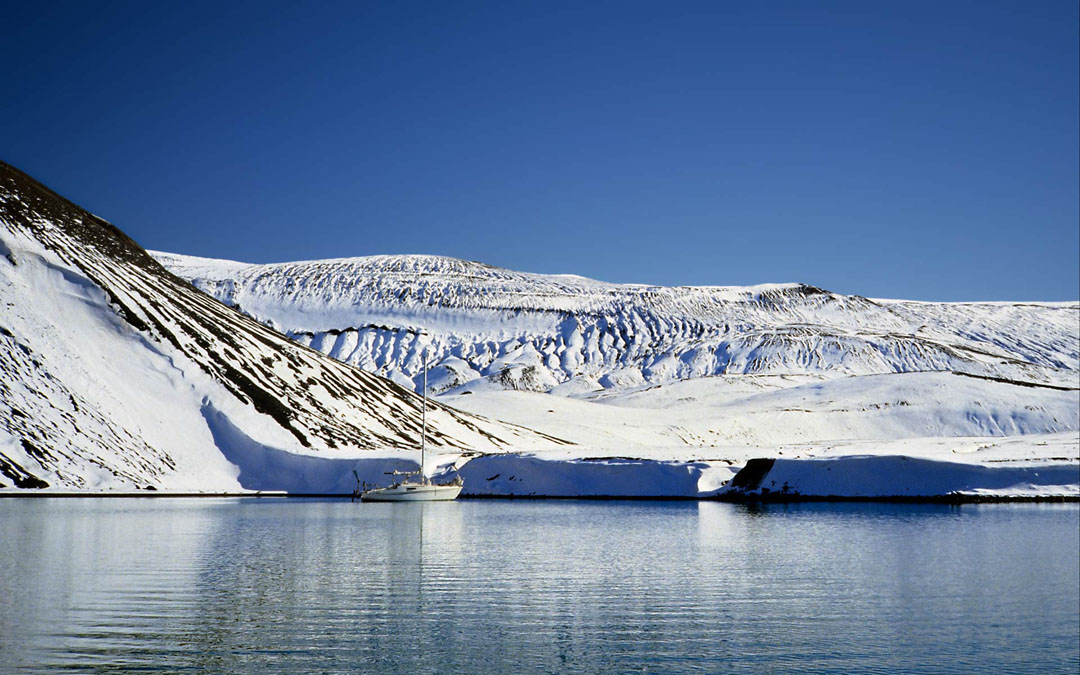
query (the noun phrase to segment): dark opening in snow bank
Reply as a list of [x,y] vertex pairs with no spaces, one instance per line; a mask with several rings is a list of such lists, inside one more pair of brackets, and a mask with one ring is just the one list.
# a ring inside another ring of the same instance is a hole
[[730,488],[746,491],[757,489],[765,477],[773,467],[775,460],[770,458],[753,458],[747,462],[746,466],[733,477],[729,484]]

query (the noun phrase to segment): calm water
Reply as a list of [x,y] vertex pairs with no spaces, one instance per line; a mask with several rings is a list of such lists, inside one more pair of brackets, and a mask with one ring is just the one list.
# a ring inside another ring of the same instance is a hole
[[752,507],[715,503],[673,502],[473,501],[437,504],[353,504],[348,501],[271,499],[0,499],[0,671],[324,672],[530,672],[919,671],[1080,671],[1080,508],[1075,505],[811,505]]

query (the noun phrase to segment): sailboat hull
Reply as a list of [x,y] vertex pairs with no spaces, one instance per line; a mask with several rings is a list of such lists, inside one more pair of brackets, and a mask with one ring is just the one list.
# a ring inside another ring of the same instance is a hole
[[361,501],[450,501],[456,499],[462,490],[462,485],[443,485],[408,483],[404,483],[390,487],[373,489],[365,492],[361,495]]

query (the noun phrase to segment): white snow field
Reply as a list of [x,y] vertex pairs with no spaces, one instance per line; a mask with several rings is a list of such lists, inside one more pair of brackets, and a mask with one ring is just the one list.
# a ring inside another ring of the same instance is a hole
[[[596,475],[598,463],[609,472],[621,471],[638,481],[650,463],[657,462],[654,493],[636,487],[640,496],[711,496],[732,494],[722,484],[754,457],[785,460],[828,460],[823,472],[840,482],[804,484],[785,478],[789,494],[853,497],[972,495],[1080,497],[1080,436],[1077,432],[1080,396],[1076,391],[1047,390],[944,373],[912,373],[838,378],[793,378],[778,376],[728,376],[673,383],[631,393],[584,400],[527,392],[482,392],[443,398],[452,405],[521,424],[576,442],[576,446],[535,453],[539,461],[579,464],[583,456],[590,464],[580,466]],[[496,481],[467,483],[471,491],[492,494],[560,494],[537,478],[519,472],[489,471],[483,479],[499,473]],[[832,474],[837,466],[872,455],[883,460],[918,459],[902,477],[888,463],[871,465],[883,469],[879,478],[865,481],[866,473]],[[1069,479],[1062,482],[1060,473],[1025,476],[1002,487],[999,482],[1020,476],[998,469],[1063,470]],[[684,466],[681,483],[661,471],[674,463]],[[939,467],[958,479],[941,493]],[[750,389],[762,392],[733,399],[733,393]],[[971,468],[962,483],[956,466]],[[756,490],[737,490],[734,494],[762,494]],[[510,485],[502,484],[510,474],[518,478]],[[598,489],[594,494],[625,495]],[[465,467],[480,474],[479,465]],[[800,465],[797,461],[776,466]]]
[[[573,276],[524,274],[472,262],[432,256],[387,256],[258,265],[154,252],[166,267],[212,295],[309,346],[408,386],[419,387],[421,331],[432,346],[429,390],[452,407],[527,427],[574,444],[512,456],[482,456],[459,466],[469,495],[701,497],[762,492],[724,485],[751,458],[830,460],[825,473],[866,456],[921,458],[904,475],[881,463],[884,479],[869,483],[850,471],[839,484],[788,482],[788,494],[831,496],[937,496],[943,494],[1080,497],[1080,306],[1076,303],[926,303],[845,296],[798,284],[680,288],[609,284]],[[998,470],[1052,465],[1066,472],[1036,476]],[[970,468],[964,480],[941,483],[938,470],[958,476],[954,464]]]

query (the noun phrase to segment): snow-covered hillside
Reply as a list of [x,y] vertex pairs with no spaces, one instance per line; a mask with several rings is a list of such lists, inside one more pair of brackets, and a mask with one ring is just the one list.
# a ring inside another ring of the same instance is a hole
[[[398,386],[300,345],[201,293],[168,272],[115,227],[73,205],[14,168],[0,164],[0,487],[102,489],[234,490],[244,487],[349,492],[354,484],[354,458],[386,456],[384,464],[364,462],[365,472],[382,478],[383,469],[408,467],[407,455],[418,446],[421,424],[420,397]],[[429,442],[437,449],[455,454],[552,447],[558,442],[530,431],[474,417],[435,403],[428,415]]]
[[[865,465],[904,477],[902,486],[880,476],[850,485],[815,481],[792,487],[798,472],[781,463],[791,490],[807,495],[826,488],[839,495],[924,496],[943,489],[967,494],[1080,496],[1080,306],[1076,303],[936,303],[866,299],[795,284],[747,287],[673,288],[609,284],[572,276],[524,274],[460,260],[427,256],[388,256],[262,265],[153,253],[167,267],[230,305],[325,353],[419,388],[421,330],[430,336],[434,365],[428,388],[454,407],[531,428],[576,444],[527,454],[479,457],[459,468],[469,494],[509,495],[708,496],[740,491],[724,484],[753,457],[829,463],[819,470],[855,466],[835,475],[866,476]],[[881,462],[861,463],[854,458],[880,456]]]
[[[873,476],[871,470],[839,473],[852,483],[788,483],[802,495],[920,496],[945,494],[933,491],[948,483],[950,491],[977,494],[1080,497],[1080,395],[1078,391],[1028,386],[948,373],[911,373],[833,378],[817,376],[730,375],[658,385],[630,393],[605,392],[603,396],[561,397],[531,392],[486,390],[444,397],[452,405],[511,421],[573,441],[576,446],[535,453],[529,465],[493,470],[510,462],[510,457],[476,459],[465,467],[472,491],[496,494],[562,494],[549,475],[574,476],[575,489],[591,475],[593,494],[704,496],[728,493],[723,484],[754,458],[815,462],[826,473],[866,457],[889,458],[866,466],[883,469],[883,475]],[[616,476],[626,476],[630,492],[619,492]],[[950,483],[939,481],[938,468],[948,472]],[[894,465],[906,469],[892,480]],[[899,458],[918,458],[922,462],[907,462]],[[830,492],[814,492],[826,484]]]
[[437,393],[480,379],[497,388],[576,394],[726,374],[823,374],[832,376],[951,370],[981,376],[1076,387],[1080,376],[1080,307],[1075,303],[935,303],[879,300],[836,294],[806,285],[784,284],[747,287],[663,287],[608,284],[579,277],[524,274],[460,260],[429,256],[386,256],[261,265],[153,253],[169,269],[220,300],[333,357],[414,387],[419,383],[418,329],[430,333],[435,370],[428,384]]

